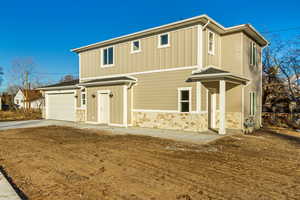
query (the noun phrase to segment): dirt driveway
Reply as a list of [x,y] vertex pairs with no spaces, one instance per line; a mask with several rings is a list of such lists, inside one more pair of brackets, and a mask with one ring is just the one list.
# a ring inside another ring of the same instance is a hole
[[253,136],[229,136],[207,145],[195,145],[142,136],[124,135],[110,135],[103,132],[95,132],[64,127],[47,127],[43,128],[36,128],[0,131],[0,164],[13,179],[16,184],[31,200],[50,200],[57,199],[72,200],[76,199],[95,200],[179,200],[226,199],[300,199],[300,141],[284,139],[274,135],[259,133]]

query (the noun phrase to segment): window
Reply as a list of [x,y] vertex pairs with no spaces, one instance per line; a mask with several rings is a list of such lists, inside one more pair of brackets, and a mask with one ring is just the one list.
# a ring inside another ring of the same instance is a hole
[[170,46],[170,42],[169,39],[170,41],[169,34],[170,33],[167,33],[159,35],[159,43],[158,47],[161,48]]
[[141,44],[140,46],[140,40],[135,40],[137,41],[133,41],[131,44],[131,53],[136,53],[141,51],[141,46],[140,48]]
[[250,92],[250,115],[253,116],[256,114],[256,104],[257,106],[256,101],[256,93],[254,92]]
[[102,67],[106,67],[113,66],[114,64],[114,47],[110,47],[106,48],[103,48],[102,51]]
[[178,98],[179,102],[178,100],[179,106],[178,104],[179,110],[179,112],[190,112],[191,110],[191,88],[179,88],[178,91]]
[[83,92],[81,94],[81,107],[85,107],[86,105],[86,94],[87,93]]
[[258,66],[258,51],[255,43],[253,42],[251,42],[250,45],[250,65],[254,66]]
[[209,31],[208,34],[208,53],[214,55],[215,47],[215,34],[213,32]]

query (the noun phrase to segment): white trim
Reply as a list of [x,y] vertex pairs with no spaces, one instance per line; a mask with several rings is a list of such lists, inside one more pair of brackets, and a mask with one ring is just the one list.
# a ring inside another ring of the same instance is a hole
[[89,121],[85,121],[85,123],[90,124],[101,124],[99,122]]
[[[182,88],[178,88],[178,112],[183,113],[188,113],[192,112],[192,87],[180,87]],[[189,112],[181,112],[181,102],[184,102],[181,99],[181,91],[185,91],[183,90],[188,90],[189,92],[189,101],[188,99],[189,105]]]
[[75,93],[75,90],[56,90],[54,91],[46,91],[45,94],[57,94],[55,93],[59,94],[70,93]]
[[[115,65],[115,55],[116,57],[115,52],[115,46],[113,45],[111,46],[107,46],[100,49],[101,53],[101,60],[100,58],[101,64],[101,68],[105,68],[112,67]],[[103,53],[103,51],[106,49],[110,49],[108,48],[113,48],[113,63],[111,64],[104,64]]]
[[[131,52],[130,53],[132,54],[141,52],[141,40],[139,39],[140,40],[135,40],[131,41]],[[139,49],[138,50],[134,50],[134,42],[139,42]]]
[[196,69],[199,67],[196,65],[194,66],[188,66],[172,68],[164,69],[153,70],[138,72],[126,73],[122,74],[118,74],[103,76],[98,76],[85,78],[81,78],[81,80],[89,80],[105,78],[115,77],[122,76],[127,76],[136,75],[152,73],[167,72],[172,71],[185,70]]
[[128,127],[126,125],[122,124],[112,123],[108,123],[109,126],[124,127]]
[[[208,50],[208,54],[213,55],[215,55],[215,35],[216,35],[213,31],[209,30],[208,29],[207,41],[208,47],[207,45]],[[212,46],[212,50],[210,50],[209,46],[210,48],[210,32],[213,36]]]
[[198,80],[198,82],[196,82],[196,111],[199,113],[201,110],[201,95],[202,95],[201,91],[202,87],[201,89],[201,84]]
[[[178,111],[179,110],[160,110],[144,109],[134,109],[131,111],[136,112],[149,112],[164,113],[183,113]],[[191,114],[205,114],[208,112],[206,111],[202,111],[198,112],[194,111],[188,112]]]
[[79,79],[81,79],[81,54],[78,54],[79,66]]
[[[170,47],[170,41],[171,43],[170,38],[170,34],[168,31],[167,33],[163,33],[158,35],[158,48],[163,48]],[[162,35],[167,35],[168,37],[168,44],[162,45],[161,44],[161,36],[164,36]]]
[[99,81],[99,82],[88,83],[84,83],[78,84],[81,86],[85,86],[100,85],[98,86],[105,85],[109,85],[113,83],[130,83],[133,81],[127,80],[118,80],[114,81],[107,81],[103,82]]
[[217,113],[216,104],[216,93],[212,93],[211,96],[211,128],[216,128],[216,111]]
[[128,89],[126,85],[124,85],[123,88],[123,123],[126,128],[128,125]]
[[226,84],[225,80],[220,80],[219,83],[219,96],[220,100],[219,105],[219,112],[220,110],[219,117],[219,129],[218,133],[222,135],[225,134],[226,134]]
[[97,109],[98,111],[97,112],[98,116],[97,117],[98,119],[97,120],[99,124],[101,124],[100,119],[100,111],[99,107],[100,109],[99,105],[100,107],[99,100],[100,100],[99,95],[102,94],[107,94],[108,96],[108,125],[110,122],[110,99],[109,94],[112,92],[109,90],[98,90],[97,93],[97,106],[98,104]]
[[198,40],[197,45],[197,64],[200,70],[201,69],[203,68],[203,32],[202,27],[203,29],[202,25],[197,25],[197,42]]

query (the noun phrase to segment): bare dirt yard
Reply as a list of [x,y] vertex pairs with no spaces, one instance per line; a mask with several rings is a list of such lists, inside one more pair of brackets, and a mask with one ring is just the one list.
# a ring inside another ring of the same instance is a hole
[[194,200],[217,199],[258,199],[262,200],[279,199],[300,199],[300,140],[282,137],[261,131],[252,136],[242,135],[229,136],[207,145],[197,145],[143,136],[111,135],[107,133],[53,126],[51,127],[0,131],[0,163],[19,188],[32,200],[72,200],[76,199],[95,200]]

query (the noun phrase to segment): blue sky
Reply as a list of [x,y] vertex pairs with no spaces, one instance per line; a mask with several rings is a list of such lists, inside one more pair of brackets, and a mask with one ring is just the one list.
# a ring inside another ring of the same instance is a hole
[[[76,74],[78,70],[77,56],[69,50],[70,49],[118,36],[176,21],[202,14],[207,14],[225,26],[231,26],[246,23],[250,23],[256,27],[261,32],[288,28],[293,27],[300,27],[300,11],[299,13],[300,2],[295,0],[289,0],[279,3],[275,1],[259,0],[243,1],[239,0],[215,1],[187,0],[152,0],[148,1],[138,0],[119,1],[81,0],[63,0],[39,1],[25,0],[27,1],[13,0],[8,1],[0,0],[0,66],[3,67],[6,74],[11,66],[11,61],[16,58],[30,57],[34,60],[37,66],[36,71],[40,73],[49,73],[48,76],[54,81],[58,80],[64,74]],[[293,38],[296,34],[300,34],[300,29],[284,32],[278,32],[286,39]],[[4,90],[7,84],[6,76],[4,76],[4,80],[0,90]]]

